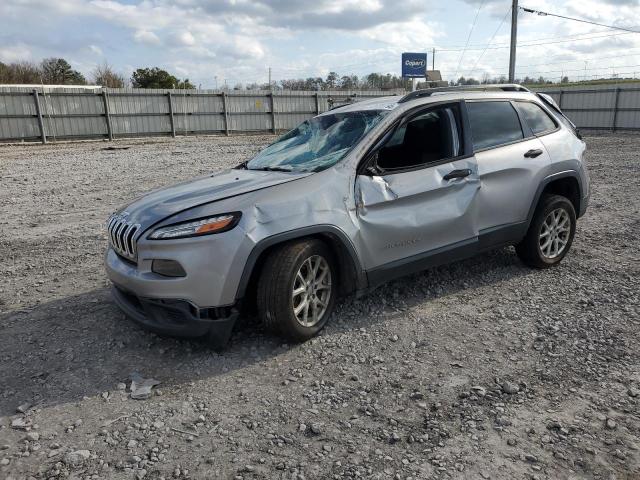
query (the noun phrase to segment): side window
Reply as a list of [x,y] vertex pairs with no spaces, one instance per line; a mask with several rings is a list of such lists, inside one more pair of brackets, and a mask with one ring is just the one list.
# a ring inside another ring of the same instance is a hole
[[474,150],[489,148],[519,140],[524,138],[520,122],[517,113],[509,101],[487,101],[483,102],[466,102],[473,140]]
[[535,104],[530,102],[516,102],[516,106],[523,118],[534,134],[538,134],[544,132],[555,129],[557,125],[542,108]]
[[455,104],[432,108],[414,117],[397,129],[377,154],[377,167],[383,170],[388,171],[419,167],[450,158],[460,156],[463,152],[459,106]]

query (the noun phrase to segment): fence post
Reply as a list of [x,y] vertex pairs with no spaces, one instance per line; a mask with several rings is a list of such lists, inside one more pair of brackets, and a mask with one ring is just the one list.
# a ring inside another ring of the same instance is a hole
[[222,99],[223,111],[224,123],[224,127],[225,135],[229,137],[229,123],[228,114],[227,97],[225,92],[223,91],[221,94]]
[[564,91],[561,89],[559,93],[558,106],[560,109],[561,111],[562,109],[562,103],[563,95]]
[[317,116],[320,112],[319,101],[319,96],[318,92],[315,92],[315,106],[316,114]]
[[112,125],[110,115],[108,103],[108,99],[106,90],[103,90],[102,95],[104,108],[104,112],[108,137],[109,140],[112,141],[113,137]]
[[272,133],[275,134],[276,132],[276,114],[275,109],[274,94],[269,92],[268,96],[270,97],[271,102],[271,109],[272,129]]
[[612,123],[612,132],[616,132],[617,120],[619,106],[620,88],[621,87],[617,87],[615,91],[615,100],[613,116]]
[[42,114],[41,111],[39,98],[38,91],[34,88],[33,92],[38,122],[42,141],[43,145],[47,143],[46,134],[44,127]]
[[175,125],[173,109],[172,95],[170,91],[167,94],[169,110],[170,122],[171,134],[174,139],[176,136]]

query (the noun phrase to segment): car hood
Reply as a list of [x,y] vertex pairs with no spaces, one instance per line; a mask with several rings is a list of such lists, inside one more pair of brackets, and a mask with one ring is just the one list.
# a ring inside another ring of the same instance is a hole
[[235,196],[284,183],[308,176],[310,173],[279,172],[251,170],[231,169],[156,190],[146,194],[138,198],[119,211],[120,215],[125,215],[128,222],[141,225],[144,229],[168,217],[188,209]]

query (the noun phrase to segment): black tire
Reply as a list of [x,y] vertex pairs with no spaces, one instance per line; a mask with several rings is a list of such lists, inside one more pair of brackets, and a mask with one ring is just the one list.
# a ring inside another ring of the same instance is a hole
[[[565,197],[559,195],[545,194],[541,198],[537,207],[529,228],[525,237],[516,247],[516,251],[520,259],[529,266],[540,269],[549,268],[561,262],[570,249],[574,237],[576,226],[576,214],[572,203]],[[570,228],[567,242],[565,246],[558,255],[553,258],[549,258],[543,254],[540,243],[540,235],[542,231],[543,224],[550,214],[557,209],[564,209],[568,215],[570,223]]]
[[[288,243],[271,252],[263,265],[257,288],[257,300],[258,314],[263,320],[267,328],[274,333],[294,342],[306,341],[314,336],[324,327],[334,308],[338,287],[338,277],[335,259],[329,247],[321,241],[316,239],[308,239]],[[324,312],[313,326],[305,326],[299,321],[294,313],[294,302],[292,295],[296,276],[302,265],[309,259],[318,256],[322,257],[328,265],[331,285],[327,305]]]

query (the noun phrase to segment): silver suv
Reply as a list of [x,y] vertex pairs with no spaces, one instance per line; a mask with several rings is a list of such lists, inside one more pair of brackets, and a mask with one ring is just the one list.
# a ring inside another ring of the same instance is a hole
[[386,97],[338,107],[302,123],[246,162],[232,169],[148,193],[112,215],[108,221],[109,248],[106,254],[106,267],[116,303],[139,324],[157,332],[176,336],[204,337],[218,347],[225,344],[240,312],[255,311],[270,329],[296,342],[313,337],[327,323],[339,295],[364,292],[390,279],[505,245],[514,245],[520,258],[531,267],[546,268],[559,263],[570,249],[578,217],[586,212],[589,194],[589,180],[583,160],[585,145],[574,125],[567,119],[549,96],[533,93],[518,85],[420,90],[401,97]]

